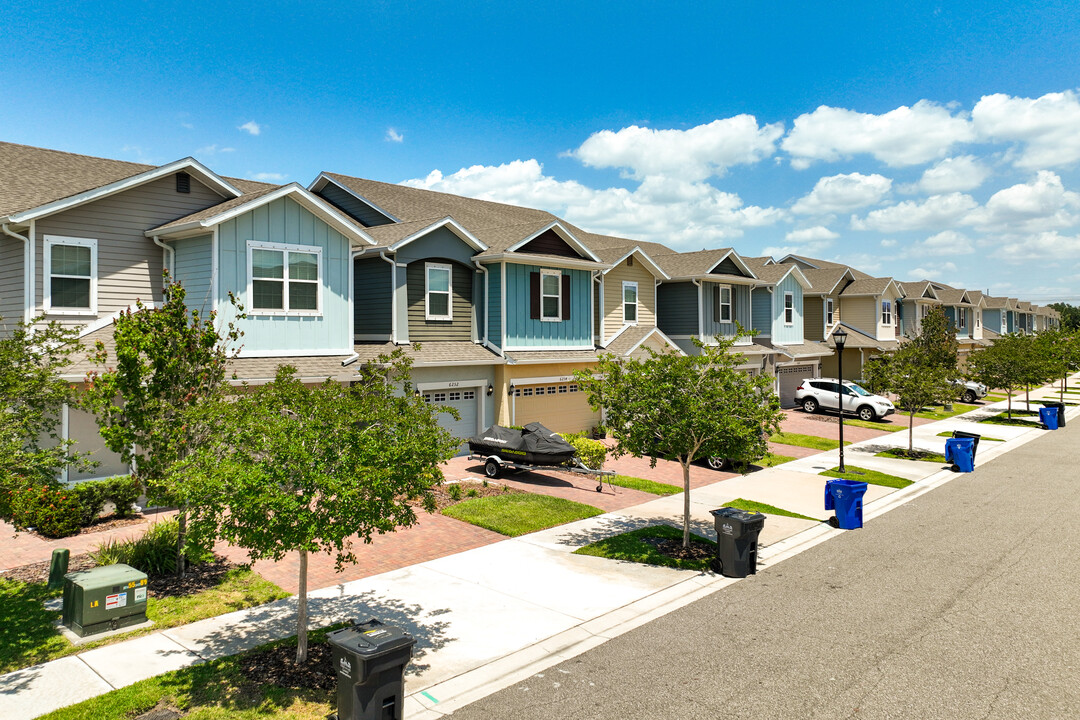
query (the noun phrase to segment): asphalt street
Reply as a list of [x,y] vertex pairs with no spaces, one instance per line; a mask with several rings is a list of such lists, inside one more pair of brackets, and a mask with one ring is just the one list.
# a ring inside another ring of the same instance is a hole
[[758,574],[453,713],[454,720],[685,718],[1025,718],[1080,719],[1080,422],[1033,441],[872,521],[862,530],[851,531],[771,567],[760,568]]

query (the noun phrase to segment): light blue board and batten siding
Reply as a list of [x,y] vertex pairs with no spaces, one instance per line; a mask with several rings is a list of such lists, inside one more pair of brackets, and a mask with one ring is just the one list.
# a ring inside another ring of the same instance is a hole
[[[237,324],[244,332],[242,343],[244,352],[344,351],[353,352],[352,319],[350,315],[350,241],[290,198],[281,198],[221,224],[218,231],[219,277],[217,305],[222,317],[229,315],[228,291],[236,292],[249,315]],[[322,249],[321,316],[260,316],[252,309],[248,296],[248,270],[247,241],[267,242],[318,247]]]
[[185,302],[188,307],[197,310],[204,316],[213,308],[212,286],[211,277],[213,268],[212,257],[212,235],[207,235],[183,239],[172,242],[175,251],[174,262],[174,279],[183,285],[185,292]]
[[561,274],[570,276],[570,319],[548,322],[530,318],[530,273],[542,271],[540,266],[507,263],[506,268],[506,348],[569,347],[592,348],[591,273],[585,270],[561,269]]
[[[774,309],[774,319],[772,339],[773,343],[790,344],[803,342],[803,289],[796,279],[789,274],[775,288],[771,295],[763,288],[754,291],[755,302],[759,293],[769,295]],[[784,321],[784,297],[787,292],[792,293],[793,301],[793,323],[787,326]]]

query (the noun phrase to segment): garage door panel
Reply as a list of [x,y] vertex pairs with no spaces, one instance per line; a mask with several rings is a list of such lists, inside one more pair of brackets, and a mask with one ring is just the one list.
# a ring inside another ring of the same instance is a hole
[[456,438],[465,441],[479,432],[478,423],[478,403],[480,399],[478,391],[474,389],[436,389],[423,392],[423,397],[427,402],[441,406],[454,408],[461,418],[456,419],[448,412],[439,412],[438,417],[439,424],[446,429]]
[[795,406],[794,396],[799,384],[803,379],[817,377],[816,365],[811,364],[777,367],[776,376],[778,381],[780,402],[782,408],[791,408]]
[[554,431],[567,433],[589,431],[600,422],[600,413],[592,410],[584,393],[579,391],[576,385],[563,383],[550,385],[528,385],[517,387],[513,400],[515,404],[514,410],[515,424],[522,425],[532,422],[539,422]]

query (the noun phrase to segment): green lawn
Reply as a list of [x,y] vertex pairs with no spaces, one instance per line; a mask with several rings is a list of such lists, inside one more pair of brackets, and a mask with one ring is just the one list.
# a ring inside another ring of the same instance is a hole
[[766,514],[777,515],[810,520],[817,522],[820,520],[805,515],[790,511],[767,504],[741,498],[736,499],[725,503],[725,507],[731,507],[750,512],[758,512]]
[[1027,413],[1023,411],[1013,410],[1012,415],[1017,417],[1009,418],[1005,412],[1002,412],[980,420],[978,422],[1022,427],[1035,428],[1039,427],[1039,424],[1024,420],[1020,417],[1036,415],[1036,413]]
[[229,571],[218,586],[185,597],[147,598],[147,617],[154,622],[154,626],[75,646],[57,632],[52,623],[61,613],[46,611],[41,604],[46,598],[61,596],[62,590],[51,591],[43,584],[0,579],[0,674],[149,633],[288,597],[288,593],[248,569],[234,568]]
[[[820,450],[828,450],[840,448],[839,441],[810,435],[794,433],[780,432],[770,436],[769,441],[776,443],[781,444],[803,447]],[[850,442],[845,442],[845,446],[850,445]]]
[[795,460],[797,458],[783,455],[776,455],[768,452],[764,457],[751,463],[751,465],[763,468],[773,467],[779,465]]
[[[95,720],[107,718],[133,718],[150,710],[163,701],[185,711],[184,720],[260,720],[271,717],[287,720],[324,720],[336,707],[336,698],[333,691],[281,687],[275,684],[265,684],[246,678],[241,669],[244,656],[275,645],[286,645],[295,648],[297,638],[293,637],[257,648],[249,652],[162,674],[45,715],[42,720]],[[309,631],[309,648],[325,643],[326,630]]]
[[[709,559],[691,560],[671,558],[660,553],[655,546],[646,541],[650,538],[682,540],[683,530],[667,525],[654,525],[607,538],[575,550],[574,554],[587,555],[611,559],[700,571],[709,568]],[[715,546],[714,542],[691,532],[691,539]]]
[[852,426],[887,432],[895,432],[907,429],[906,422],[902,424],[883,421],[865,421],[858,419],[845,419],[844,424],[848,426]]
[[[903,488],[913,483],[909,480],[896,476],[876,471],[848,465],[845,469],[849,472],[840,473],[838,467],[819,473],[824,476],[843,479],[860,481],[883,486],[897,488]],[[855,475],[852,471],[860,473]]]
[[663,496],[675,494],[682,492],[682,488],[674,485],[654,481],[630,476],[620,475],[603,477],[603,482],[617,486]]
[[943,454],[920,450],[916,450],[909,454],[909,450],[902,448],[892,448],[875,454],[876,457],[884,457],[907,460],[923,461],[937,463],[943,463],[947,461]]
[[[952,411],[946,412],[942,406],[925,407],[920,411],[915,414],[916,417],[931,420],[940,420],[945,419],[977,409],[979,405],[970,405],[962,403],[954,403]],[[905,418],[910,416],[906,413],[898,413],[898,415]]]
[[[996,438],[982,435],[984,436],[980,436],[980,440],[995,442],[1004,442],[1004,440]],[[938,437],[944,437],[949,438],[953,437],[953,433],[950,431],[945,431],[937,434]]]
[[507,536],[514,537],[601,514],[602,510],[592,506],[552,496],[528,493],[513,493],[471,499],[445,508],[443,514]]

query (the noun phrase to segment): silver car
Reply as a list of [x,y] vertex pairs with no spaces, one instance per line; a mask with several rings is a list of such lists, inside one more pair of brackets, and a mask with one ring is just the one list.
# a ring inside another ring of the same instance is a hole
[[951,381],[956,390],[961,401],[970,404],[986,396],[988,389],[986,385],[977,382],[958,379]]
[[[869,421],[878,420],[895,412],[895,406],[886,398],[871,393],[853,382],[843,381],[842,385],[843,403],[843,413],[855,414],[860,420]],[[838,410],[841,383],[835,378],[808,378],[802,380],[795,393],[795,401],[806,412],[813,413],[821,409]]]

